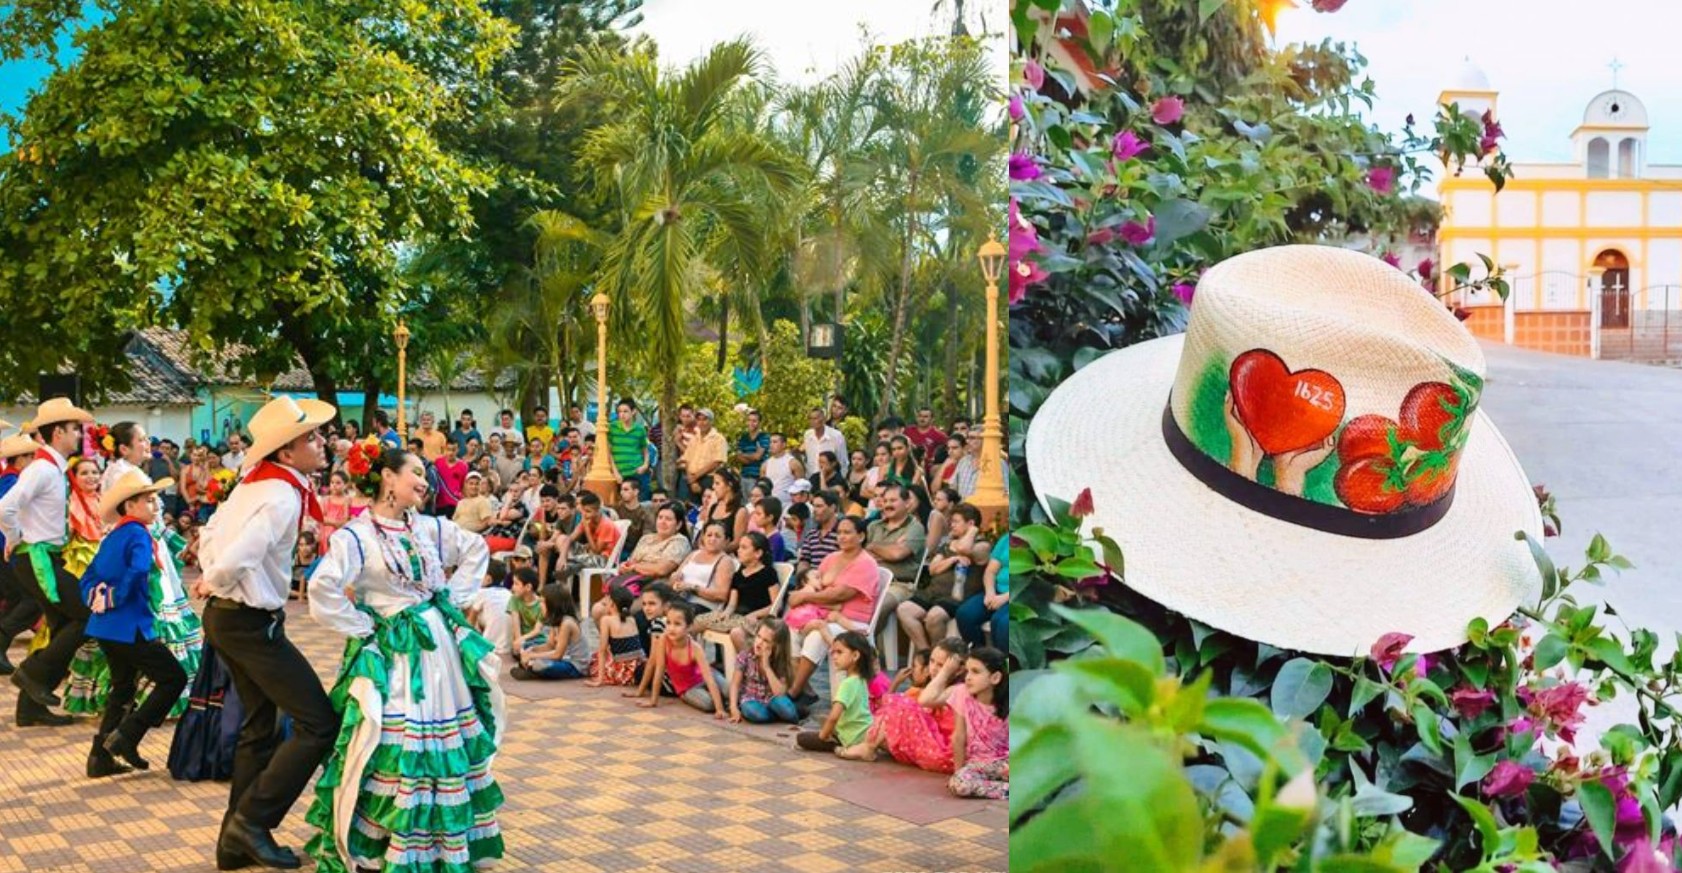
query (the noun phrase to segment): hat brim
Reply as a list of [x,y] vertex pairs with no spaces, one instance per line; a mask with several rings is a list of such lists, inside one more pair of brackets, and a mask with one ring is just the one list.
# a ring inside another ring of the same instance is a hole
[[24,433],[35,434],[43,427],[62,422],[73,422],[85,424],[94,422],[94,417],[90,412],[75,407],[71,407],[43,416],[39,416],[25,423],[21,429]]
[[0,460],[9,460],[15,458],[33,454],[42,446],[31,439],[29,446],[25,446],[20,444],[13,450],[7,452],[6,447],[0,446]]
[[1240,637],[1288,649],[1335,656],[1364,655],[1384,633],[1399,632],[1414,636],[1409,651],[1433,652],[1465,642],[1468,622],[1479,616],[1494,624],[1504,621],[1541,582],[1527,546],[1513,537],[1521,530],[1540,540],[1542,522],[1532,487],[1504,439],[1481,411],[1477,413],[1460,463],[1451,509],[1438,523],[1418,534],[1396,539],[1368,539],[1329,534],[1253,512],[1214,492],[1175,460],[1161,434],[1161,422],[1184,343],[1183,334],[1119,350],[1089,364],[1057,388],[1036,414],[1026,440],[1025,455],[1038,494],[1068,500],[1090,487],[1095,511],[1084,520],[1087,529],[1102,528],[1124,552],[1126,584],[1158,603]]
[[249,469],[292,441],[331,421],[337,415],[337,409],[331,404],[315,399],[296,399],[297,404],[303,415],[301,419],[260,435],[253,433],[253,444],[247,449],[241,470]]
[[120,490],[113,490],[102,497],[99,508],[101,514],[107,521],[115,519],[120,513],[122,505],[128,501],[137,497],[149,495],[155,495],[173,486],[175,482],[174,478],[166,477],[154,482],[146,487],[130,491]]

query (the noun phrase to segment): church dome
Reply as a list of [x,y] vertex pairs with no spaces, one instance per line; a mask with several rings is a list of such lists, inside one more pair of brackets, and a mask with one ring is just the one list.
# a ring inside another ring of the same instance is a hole
[[1613,125],[1647,127],[1648,123],[1647,111],[1644,105],[1635,95],[1620,89],[1612,89],[1599,93],[1589,101],[1584,112],[1583,125]]
[[1488,91],[1492,90],[1487,74],[1467,56],[1454,76],[1449,90],[1458,91]]

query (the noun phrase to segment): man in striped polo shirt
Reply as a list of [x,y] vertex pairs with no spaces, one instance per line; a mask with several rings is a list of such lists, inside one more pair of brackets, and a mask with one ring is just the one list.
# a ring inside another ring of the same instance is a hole
[[840,498],[835,492],[826,490],[813,494],[810,502],[812,521],[800,540],[796,579],[803,579],[807,572],[819,566],[825,558],[838,549],[836,530],[839,519],[837,510]]
[[613,463],[621,480],[637,481],[641,500],[650,498],[649,481],[652,458],[647,429],[639,419],[636,402],[631,398],[627,397],[620,400],[617,406],[617,417],[614,425],[609,429],[609,442]]

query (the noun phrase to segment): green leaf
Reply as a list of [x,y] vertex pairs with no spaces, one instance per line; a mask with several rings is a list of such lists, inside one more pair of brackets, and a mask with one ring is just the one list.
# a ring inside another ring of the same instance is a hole
[[1125,579],[1125,565],[1123,553],[1113,539],[1106,535],[1093,538],[1101,547],[1104,557],[1104,562],[1115,576]]
[[1206,24],[1211,17],[1225,5],[1226,0],[1199,0],[1198,9],[1199,25]]
[[1636,678],[1636,669],[1630,661],[1621,644],[1612,637],[1600,636],[1586,643],[1584,647],[1593,657],[1627,678]]
[[1550,633],[1537,643],[1534,653],[1534,668],[1538,671],[1548,670],[1560,663],[1564,658],[1569,645],[1565,639],[1554,633]]
[[1028,525],[1011,530],[1011,537],[1024,543],[1042,561],[1047,561],[1056,554],[1057,531],[1045,525]]
[[1114,28],[1114,19],[1109,12],[1100,8],[1093,8],[1088,21],[1088,38],[1095,52],[1101,57],[1107,52]]
[[1032,550],[1024,547],[1011,547],[1009,551],[1009,572],[1014,577],[1022,577],[1037,571],[1040,564],[1038,560],[1034,555]]
[[1103,569],[1087,555],[1076,555],[1059,561],[1057,567],[1058,575],[1068,579],[1080,580],[1103,575]]
[[1479,782],[1494,768],[1498,757],[1496,753],[1476,754],[1471,745],[1469,732],[1463,731],[1455,736],[1453,743],[1455,775],[1455,790],[1458,791],[1467,785]]
[[1113,656],[1137,661],[1147,667],[1152,676],[1161,676],[1166,668],[1161,642],[1145,627],[1120,615],[1101,609],[1072,610],[1060,605],[1053,605],[1052,610],[1067,620],[1085,629]]
[[[1260,869],[1271,869],[1274,858],[1296,841],[1312,823],[1314,810],[1310,808],[1302,809],[1286,808],[1271,804],[1259,805],[1250,823],[1250,829]],[[1308,774],[1303,774],[1302,778],[1307,778]]]
[[1358,676],[1355,681],[1354,687],[1352,692],[1348,715],[1352,718],[1372,701],[1385,693],[1386,687],[1363,676]]
[[1610,790],[1599,781],[1590,780],[1579,784],[1576,795],[1596,837],[1604,853],[1610,858],[1615,847],[1616,802]]
[[1355,776],[1356,792],[1351,800],[1351,807],[1355,815],[1362,817],[1383,817],[1400,814],[1412,808],[1414,804],[1413,798],[1407,796],[1388,792],[1378,787],[1368,780],[1358,764],[1351,760],[1349,765],[1351,771]]
[[1062,724],[1052,724],[1029,732],[1026,740],[1012,746],[1011,753],[1011,789],[1009,801],[1009,816],[1013,821],[1042,804],[1061,788],[1076,778],[1077,772],[1072,733]]
[[1272,687],[1271,700],[1274,713],[1285,718],[1305,718],[1319,708],[1329,695],[1332,688],[1334,675],[1330,667],[1324,663],[1305,658],[1296,658],[1281,667]]
[[1206,704],[1198,730],[1200,734],[1240,745],[1264,759],[1273,756],[1275,749],[1288,737],[1285,728],[1267,708],[1257,701],[1246,698],[1215,698]]
[[1525,531],[1517,531],[1515,538],[1525,542],[1529,548],[1533,561],[1536,565],[1541,576],[1543,585],[1541,595],[1544,600],[1552,598],[1558,590],[1558,573],[1552,561],[1540,541],[1533,539]]
[[1478,801],[1457,795],[1450,795],[1472,818],[1480,837],[1480,846],[1485,861],[1489,860],[1498,849],[1500,842],[1500,831],[1493,814],[1490,809]]
[[1428,750],[1437,755],[1442,755],[1444,751],[1438,717],[1434,711],[1426,704],[1422,702],[1416,702],[1411,710],[1421,742]]
[[1612,555],[1609,545],[1603,535],[1596,533],[1592,539],[1586,551],[1587,556],[1590,561],[1601,563],[1607,562]]
[[1208,208],[1189,200],[1177,198],[1161,202],[1154,213],[1156,220],[1156,245],[1165,246],[1198,232],[1208,225],[1213,213]]
[[1113,658],[1084,658],[1064,660],[1054,665],[1054,670],[1074,677],[1093,689],[1095,697],[1115,703],[1128,716],[1137,717],[1143,714],[1153,701],[1156,678],[1138,661]]

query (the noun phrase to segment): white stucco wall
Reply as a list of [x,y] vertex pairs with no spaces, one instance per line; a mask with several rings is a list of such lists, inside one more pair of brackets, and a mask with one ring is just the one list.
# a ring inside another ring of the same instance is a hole
[[1586,194],[1586,214],[1584,225],[1591,227],[1629,227],[1642,225],[1641,193],[1632,191],[1591,191]]
[[[99,423],[108,426],[123,421],[136,421],[146,428],[149,436],[168,438],[180,443],[191,435],[191,407],[150,407],[126,405],[96,405],[91,410]],[[14,425],[20,425],[35,413],[35,407],[0,406],[0,418]],[[157,414],[151,414],[155,408]]]

